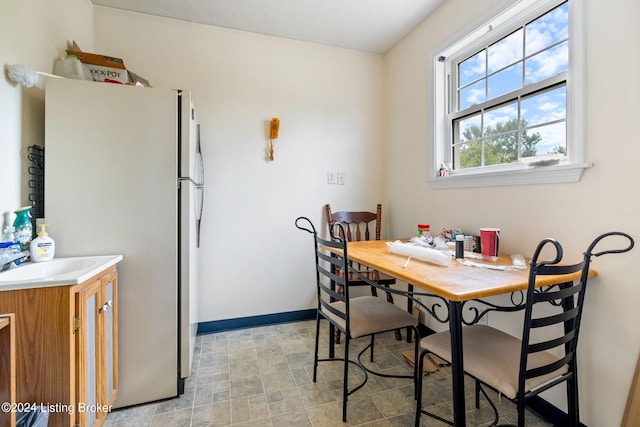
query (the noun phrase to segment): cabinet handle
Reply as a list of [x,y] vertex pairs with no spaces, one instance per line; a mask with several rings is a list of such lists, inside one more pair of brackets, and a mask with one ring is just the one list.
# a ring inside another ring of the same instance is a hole
[[100,309],[100,311],[103,312],[108,311],[111,306],[112,308],[113,302],[112,300],[108,300]]

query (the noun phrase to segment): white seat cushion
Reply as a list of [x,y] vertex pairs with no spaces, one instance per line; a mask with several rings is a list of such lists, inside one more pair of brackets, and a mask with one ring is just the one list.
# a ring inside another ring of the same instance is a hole
[[[350,337],[355,338],[369,335],[380,332],[412,326],[417,326],[418,320],[412,316],[406,311],[386,301],[376,297],[370,296],[350,298]],[[336,323],[342,328],[346,329],[345,321],[327,310],[322,310],[322,314]],[[345,312],[345,303],[338,301],[330,304],[341,312]]]
[[[517,393],[521,345],[521,340],[501,331],[486,325],[474,325],[463,328],[463,338],[464,368],[465,372],[495,388],[509,398],[514,399]],[[449,332],[441,332],[423,338],[420,343],[422,348],[432,352],[450,362],[451,358],[451,344]],[[560,359],[548,352],[537,352],[529,355],[528,362],[529,369],[556,361]],[[560,369],[547,375],[527,380],[525,384],[526,391],[531,390],[568,371],[567,365]]]

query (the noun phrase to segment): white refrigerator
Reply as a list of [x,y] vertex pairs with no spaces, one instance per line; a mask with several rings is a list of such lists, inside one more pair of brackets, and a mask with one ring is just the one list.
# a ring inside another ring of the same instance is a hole
[[176,396],[183,392],[185,379],[189,376],[197,328],[196,302],[197,280],[197,252],[202,204],[204,176],[197,121],[190,92],[170,89],[147,88],[65,79],[48,79],[46,86],[45,114],[45,218],[49,233],[56,241],[56,257],[89,255],[122,254],[124,259],[118,266],[119,277],[118,300],[118,378],[118,396],[114,407],[122,407]]

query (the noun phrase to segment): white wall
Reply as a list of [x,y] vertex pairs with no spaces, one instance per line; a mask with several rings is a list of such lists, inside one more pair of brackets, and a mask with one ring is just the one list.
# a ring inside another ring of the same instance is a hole
[[[200,258],[199,318],[201,322],[307,309],[315,307],[312,238],[294,227],[295,217],[302,215],[309,216],[319,228],[326,228],[322,208],[328,202],[338,209],[373,209],[382,198],[382,56],[127,12],[101,7],[95,7],[95,50],[123,58],[128,68],[148,79],[154,86],[192,89],[201,127],[206,176],[203,236]],[[275,144],[275,162],[266,159],[267,123],[272,116],[281,118],[280,135]],[[346,186],[328,185],[326,176],[329,169],[346,172]]]
[[[537,242],[547,236],[556,237],[565,247],[566,254],[579,257],[593,238],[602,232],[614,230],[626,231],[640,242],[640,202],[636,195],[637,166],[640,150],[637,140],[637,100],[640,94],[640,84],[635,76],[640,66],[640,52],[637,47],[640,34],[636,21],[640,14],[640,3],[634,0],[617,1],[614,8],[607,0],[592,0],[587,4],[587,157],[595,166],[586,171],[580,183],[472,189],[432,190],[426,181],[428,162],[427,145],[431,137],[427,119],[432,113],[429,102],[432,77],[429,61],[432,51],[500,2],[496,0],[475,1],[449,0],[385,57],[386,83],[385,97],[387,126],[384,146],[386,177],[384,203],[392,209],[390,234],[400,236],[414,233],[417,222],[430,222],[433,231],[445,227],[459,227],[472,232],[482,226],[496,226],[502,229],[501,249],[530,255]],[[620,423],[640,346],[640,337],[637,326],[640,321],[638,278],[640,274],[639,252],[636,248],[631,254],[596,258],[593,265],[601,276],[591,281],[583,323],[579,357],[581,416],[582,422],[591,426],[612,426]],[[559,391],[544,395],[558,406],[565,408],[565,399]],[[509,329],[507,322],[500,316],[488,321]]]
[[22,206],[30,205],[27,172],[27,147],[35,144],[44,146],[44,103],[43,80],[39,87],[25,88],[15,84],[7,78],[6,69],[7,65],[22,64],[27,65],[35,70],[52,73],[57,57],[66,55],[64,51],[74,38],[82,46],[93,47],[93,29],[92,6],[89,0],[62,0],[53,2],[45,0],[5,0],[0,3],[0,60],[4,74],[0,81],[0,215],[0,226],[3,230],[5,225],[11,225],[14,218],[13,210]]

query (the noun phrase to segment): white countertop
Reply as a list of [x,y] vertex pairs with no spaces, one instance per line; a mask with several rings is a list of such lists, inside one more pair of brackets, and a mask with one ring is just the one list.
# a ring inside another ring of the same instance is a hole
[[60,258],[38,263],[30,262],[0,273],[0,291],[33,288],[78,284],[87,280],[119,262],[123,259],[123,255],[105,255],[103,256],[91,256]]

